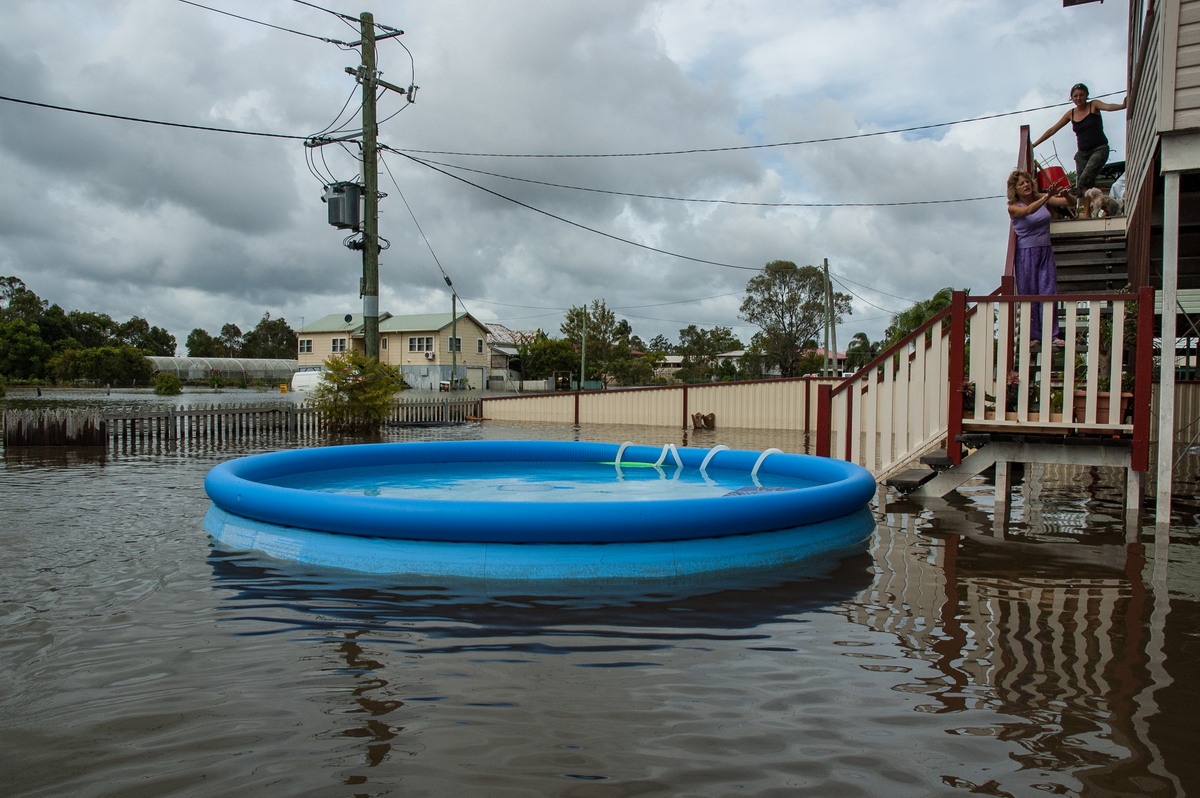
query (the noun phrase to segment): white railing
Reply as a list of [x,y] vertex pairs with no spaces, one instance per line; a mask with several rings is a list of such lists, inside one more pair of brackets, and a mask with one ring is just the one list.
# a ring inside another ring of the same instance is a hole
[[[1133,437],[1135,467],[1142,471],[1148,451],[1151,374],[1153,355],[1153,289],[1143,288],[1139,294],[1059,295],[1048,301],[1041,297],[994,294],[976,299],[955,291],[953,303],[841,385],[823,388],[817,407],[817,453],[858,463],[882,479],[943,444],[955,463],[962,454],[956,438],[962,432],[999,432],[1082,435],[1099,434]],[[1034,312],[1040,313],[1046,340],[1034,341],[1030,333]],[[1137,374],[1131,368],[1131,354],[1137,349]]]
[[949,339],[942,330],[949,317],[948,307],[829,393],[829,415],[827,425],[818,418],[818,435],[828,428],[828,455],[860,464],[881,478],[889,471],[927,450],[945,437],[947,427]]
[[[963,385],[963,429],[1009,427],[1072,431],[1108,429],[1116,433],[1132,433],[1132,374],[1127,372],[1127,352],[1135,334],[1128,306],[1137,299],[1128,294],[1060,297],[1054,302],[1035,302],[1031,297],[1009,296],[977,300],[967,325],[968,354]],[[1032,317],[1040,304],[1044,341],[1033,340],[1030,333]],[[1054,333],[1055,316],[1059,325]]]

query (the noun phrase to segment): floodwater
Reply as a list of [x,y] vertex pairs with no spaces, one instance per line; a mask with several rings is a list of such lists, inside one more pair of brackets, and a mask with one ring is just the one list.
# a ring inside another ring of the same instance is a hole
[[[709,796],[1200,795],[1200,491],[1190,476],[1176,481],[1176,521],[1170,529],[1126,528],[1115,469],[1030,469],[1014,482],[1008,521],[997,522],[990,486],[981,478],[937,505],[923,506],[879,494],[878,526],[866,550],[832,563],[677,583],[569,589],[390,578],[326,571],[215,547],[204,530],[204,476],[215,463],[264,449],[226,446],[117,451],[9,450],[0,464],[0,790],[4,796]],[[667,428],[483,424],[386,431],[386,440],[532,438],[804,450],[799,435],[725,430],[696,433]]]

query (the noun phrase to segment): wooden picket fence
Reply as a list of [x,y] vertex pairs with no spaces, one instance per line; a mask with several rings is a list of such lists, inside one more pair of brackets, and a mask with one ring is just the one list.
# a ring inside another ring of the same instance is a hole
[[[171,408],[108,414],[95,410],[55,409],[29,409],[7,410],[3,412],[3,439],[5,447],[61,446],[70,447],[100,447],[142,444],[252,442],[278,439],[306,440],[319,438],[329,432],[331,418],[314,407],[286,405],[219,405],[206,407]],[[462,423],[482,415],[481,401],[476,397],[400,400],[393,407],[387,423],[394,426]]]

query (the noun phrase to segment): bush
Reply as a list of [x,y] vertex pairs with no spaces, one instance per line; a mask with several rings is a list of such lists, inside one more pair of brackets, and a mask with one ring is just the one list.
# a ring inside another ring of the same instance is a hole
[[377,432],[387,420],[396,396],[406,386],[398,369],[367,358],[362,352],[351,352],[344,355],[332,357],[325,363],[327,370],[314,390],[310,403],[326,415],[334,432]]
[[177,375],[169,373],[157,373],[150,380],[151,384],[156,395],[178,395],[182,393],[182,382]]

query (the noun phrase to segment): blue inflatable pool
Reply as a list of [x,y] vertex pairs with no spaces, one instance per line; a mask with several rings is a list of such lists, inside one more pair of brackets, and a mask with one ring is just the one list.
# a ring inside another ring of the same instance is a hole
[[765,452],[548,441],[458,441],[341,446],[276,452],[237,459],[212,468],[204,484],[213,504],[205,521],[209,533],[227,546],[288,559],[365,571],[523,579],[544,578],[651,577],[779,564],[861,544],[874,526],[866,507],[875,490],[875,480],[863,468],[841,461],[769,450]]

